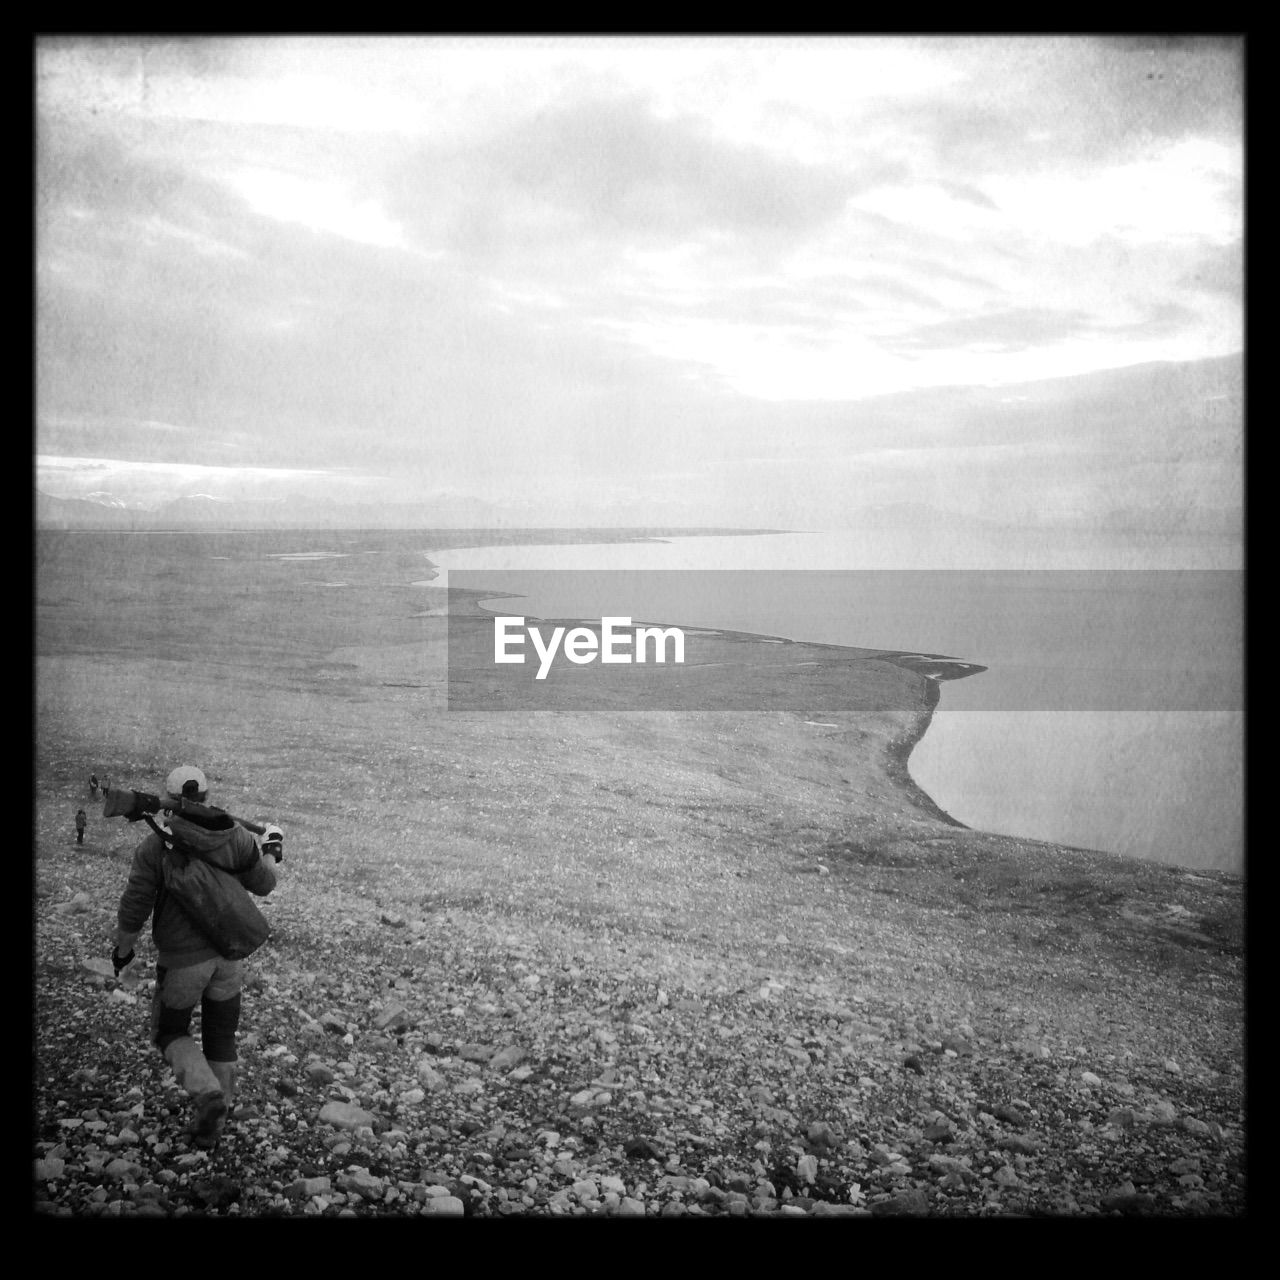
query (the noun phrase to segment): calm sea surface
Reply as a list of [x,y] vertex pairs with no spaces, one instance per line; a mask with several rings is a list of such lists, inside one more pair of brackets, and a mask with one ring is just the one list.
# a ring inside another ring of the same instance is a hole
[[909,763],[914,778],[943,808],[966,825],[1198,868],[1243,869],[1242,574],[1232,570],[856,571],[858,544],[829,535],[790,534],[777,536],[690,538],[663,543],[492,548],[430,553],[443,571],[483,570],[485,585],[518,597],[489,603],[498,612],[538,617],[591,618],[618,612],[618,577],[627,571],[626,612],[638,621],[735,629],[810,641],[945,655],[988,667],[983,674],[943,684],[939,710]]

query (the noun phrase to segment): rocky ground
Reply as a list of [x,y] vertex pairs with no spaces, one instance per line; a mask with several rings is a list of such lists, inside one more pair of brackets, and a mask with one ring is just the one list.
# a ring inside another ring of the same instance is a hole
[[[59,624],[51,592],[37,663],[32,1201],[39,1216],[247,1217],[558,1216],[1239,1216],[1246,1210],[1242,879],[970,831],[954,824],[911,785],[902,761],[929,714],[929,680],[881,658],[726,641],[738,688],[806,689],[795,711],[469,714],[441,710],[439,676],[421,669],[422,640],[335,645],[333,618],[287,653],[229,622],[213,653],[174,610],[87,643]],[[240,1095],[220,1146],[209,1154],[189,1141],[189,1105],[146,1037],[155,950],[144,933],[138,960],[117,982],[108,965],[116,905],[140,831],[88,801],[87,773],[148,790],[188,758],[210,774],[216,804],[286,829],[280,888],[264,904],[274,936],[247,964]],[[71,819],[81,805],[91,812],[86,844],[77,846]]]
[[[1240,1018],[1239,881],[957,831],[920,818],[851,839],[779,840],[748,855],[712,837],[697,852],[700,879],[713,893],[695,916],[652,889],[663,868],[598,865],[593,894],[574,891],[582,869],[543,872],[543,893],[447,884],[424,893],[420,873],[407,860],[375,877],[284,865],[281,888],[266,905],[274,937],[248,964],[240,1099],[219,1149],[204,1154],[187,1138],[188,1104],[145,1039],[151,951],[116,981],[105,958],[131,840],[111,851],[45,841],[37,865],[35,1201],[38,1212],[59,1215],[1016,1215],[1236,1215],[1245,1207]],[[601,907],[607,879],[615,909]]]

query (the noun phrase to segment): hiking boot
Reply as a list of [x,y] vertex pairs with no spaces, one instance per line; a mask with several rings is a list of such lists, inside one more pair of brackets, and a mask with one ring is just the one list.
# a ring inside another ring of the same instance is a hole
[[242,1100],[237,1103],[237,1077],[238,1067],[237,1063],[223,1063],[212,1061],[209,1064],[220,1085],[228,1108],[226,1122],[254,1117],[254,1108]]
[[209,1060],[210,1068],[217,1079],[228,1108],[231,1108],[235,1098],[236,1088],[237,1064],[233,1062],[221,1062]]
[[199,1095],[195,1100],[195,1117],[193,1135],[195,1144],[202,1149],[211,1149],[216,1145],[223,1120],[227,1111],[226,1099],[220,1090],[210,1090]]

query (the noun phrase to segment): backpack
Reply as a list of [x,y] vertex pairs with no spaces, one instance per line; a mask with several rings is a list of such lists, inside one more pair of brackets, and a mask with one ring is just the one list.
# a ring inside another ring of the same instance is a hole
[[197,854],[181,847],[171,834],[153,826],[163,842],[162,870],[164,887],[196,928],[223,957],[233,960],[243,959],[254,953],[270,936],[269,924],[237,877],[206,862]]

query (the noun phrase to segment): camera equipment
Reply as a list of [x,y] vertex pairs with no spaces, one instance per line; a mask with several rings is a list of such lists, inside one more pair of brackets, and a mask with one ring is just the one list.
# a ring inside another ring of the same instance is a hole
[[232,815],[223,810],[185,797],[177,799],[159,796],[135,790],[119,788],[107,788],[104,792],[103,817],[123,816],[128,822],[136,822],[147,816],[163,812],[180,814],[199,821],[226,817],[260,837],[268,830],[265,825]]

